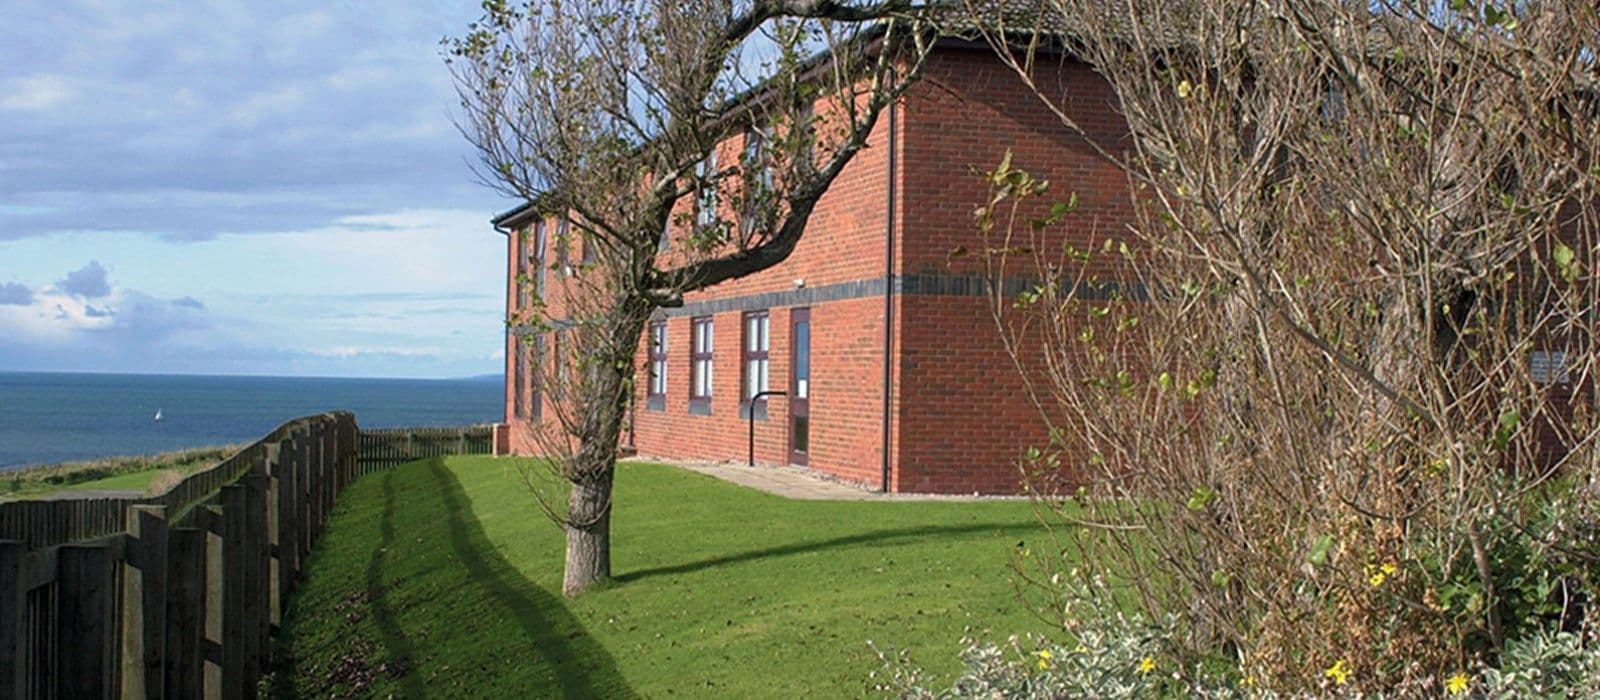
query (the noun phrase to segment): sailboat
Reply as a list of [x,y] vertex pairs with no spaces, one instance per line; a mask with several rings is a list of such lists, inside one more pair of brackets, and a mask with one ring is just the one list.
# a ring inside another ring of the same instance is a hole
[[163,420],[163,416],[162,412],[160,408],[158,408],[154,415],[153,419],[155,422],[159,422]]

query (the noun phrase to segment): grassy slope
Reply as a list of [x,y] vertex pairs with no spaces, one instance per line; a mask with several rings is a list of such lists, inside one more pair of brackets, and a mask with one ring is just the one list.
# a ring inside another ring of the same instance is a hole
[[371,678],[375,695],[523,697],[842,697],[871,695],[870,673],[882,667],[866,640],[888,649],[909,648],[915,661],[934,672],[954,672],[962,634],[993,629],[996,636],[1044,629],[1015,604],[1004,565],[1009,547],[1040,532],[1028,503],[858,503],[789,501],[664,466],[628,465],[619,470],[614,536],[616,584],[568,602],[560,596],[562,534],[535,509],[511,461],[484,458],[420,462],[364,478],[343,495],[286,623],[279,686],[287,694],[329,695],[332,681]]
[[0,472],[0,500],[22,499],[65,491],[96,490],[145,490],[162,471],[173,471],[185,475],[215,465],[238,451],[242,446],[205,447],[144,456],[119,456]]

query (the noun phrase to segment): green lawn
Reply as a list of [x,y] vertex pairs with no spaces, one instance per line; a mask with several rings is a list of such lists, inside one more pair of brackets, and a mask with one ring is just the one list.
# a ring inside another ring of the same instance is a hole
[[561,597],[562,533],[536,509],[511,460],[482,457],[424,461],[365,477],[342,495],[284,625],[276,685],[282,695],[326,696],[347,693],[402,697],[852,697],[873,695],[870,674],[883,667],[867,640],[885,649],[909,649],[916,664],[945,675],[955,672],[963,634],[1045,632],[1044,626],[1015,603],[1005,563],[1010,547],[1042,533],[1027,502],[811,502],[786,500],[671,467],[625,464],[618,473],[614,533],[614,584],[569,601]]

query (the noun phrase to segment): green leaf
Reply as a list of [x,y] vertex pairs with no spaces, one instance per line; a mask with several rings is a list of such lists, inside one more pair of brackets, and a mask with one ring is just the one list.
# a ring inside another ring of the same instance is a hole
[[1575,282],[1580,272],[1581,266],[1573,249],[1562,243],[1558,242],[1553,251],[1553,258],[1561,276],[1569,283]]
[[1187,507],[1193,511],[1197,511],[1204,510],[1214,499],[1216,495],[1215,490],[1207,486],[1200,486],[1195,489],[1188,500]]
[[1494,445],[1497,450],[1505,448],[1516,431],[1520,422],[1520,415],[1516,408],[1509,408],[1500,415],[1498,421],[1498,427],[1494,440]]
[[1308,563],[1314,566],[1320,566],[1325,564],[1335,544],[1335,540],[1331,534],[1324,534],[1316,540],[1307,558]]

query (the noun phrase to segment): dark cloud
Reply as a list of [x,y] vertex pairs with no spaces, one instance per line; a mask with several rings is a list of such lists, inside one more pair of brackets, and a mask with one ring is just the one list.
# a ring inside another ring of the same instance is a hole
[[28,287],[19,283],[5,283],[0,285],[0,305],[7,305],[26,306],[33,304],[34,296],[32,290]]
[[203,311],[207,308],[204,303],[192,297],[183,297],[172,301],[172,304],[176,306],[194,309]]
[[108,318],[114,315],[114,311],[107,309],[102,309],[89,305],[85,305],[85,315],[90,318]]
[[94,299],[106,297],[110,294],[111,290],[106,271],[97,261],[91,261],[88,265],[70,273],[56,284],[57,288],[66,293],[88,299]]

